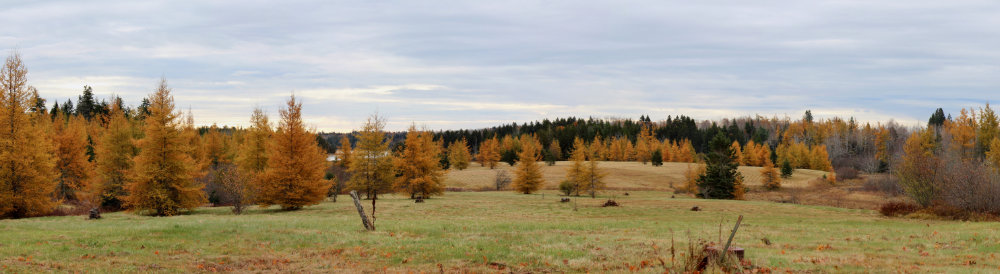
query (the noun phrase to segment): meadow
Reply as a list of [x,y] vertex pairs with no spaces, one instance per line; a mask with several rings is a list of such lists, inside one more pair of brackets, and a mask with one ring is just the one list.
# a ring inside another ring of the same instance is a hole
[[[598,198],[574,197],[570,203],[560,203],[557,191],[549,189],[529,196],[508,191],[450,192],[418,204],[402,195],[389,195],[377,202],[376,232],[365,232],[348,197],[295,211],[254,208],[242,215],[233,215],[228,207],[206,207],[189,214],[171,217],[148,217],[122,212],[104,214],[102,220],[85,220],[84,216],[45,217],[0,221],[0,272],[56,272],[403,272],[661,272],[682,261],[690,242],[719,242],[740,214],[745,217],[733,244],[746,249],[747,260],[755,266],[777,271],[846,272],[1000,272],[1000,238],[996,223],[886,218],[872,210],[754,201],[702,200],[666,191],[669,182],[643,182],[657,178],[680,179],[665,169],[676,168],[607,163],[609,187],[620,189],[603,192]],[[486,175],[464,174],[492,172],[479,166],[449,175],[449,187],[475,188]],[[558,165],[546,168],[550,186],[557,177]],[[621,207],[600,207],[611,196],[621,203]],[[803,183],[816,174],[801,173]],[[465,186],[455,186],[453,180],[464,181]],[[698,205],[703,211],[689,210]]]

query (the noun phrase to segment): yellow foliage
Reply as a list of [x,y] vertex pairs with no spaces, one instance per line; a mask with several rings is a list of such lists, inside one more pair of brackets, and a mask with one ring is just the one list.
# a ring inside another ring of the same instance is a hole
[[[428,131],[419,131],[412,124],[408,131],[405,142],[405,148],[399,157],[395,159],[395,168],[400,176],[396,178],[395,187],[399,192],[409,193],[413,197],[425,198],[443,193],[444,187],[444,174],[439,163],[438,154],[438,145],[433,139],[433,134]],[[467,155],[467,149],[463,140],[452,143],[452,151],[465,150]],[[467,158],[465,165],[468,165]]]
[[489,166],[490,169],[494,169],[501,158],[500,151],[500,146],[498,141],[495,136],[482,142],[480,146],[478,157],[481,166]]
[[294,210],[305,206],[318,204],[325,199],[332,182],[323,178],[328,165],[325,152],[317,143],[315,133],[306,129],[301,118],[301,102],[296,101],[294,94],[287,102],[286,108],[279,110],[281,120],[268,145],[268,162],[260,181],[258,199],[260,206],[279,205],[286,210]]
[[109,115],[107,129],[97,143],[96,148],[96,169],[99,181],[95,190],[98,195],[100,205],[119,209],[123,207],[123,200],[127,193],[124,189],[128,182],[128,175],[134,164],[132,160],[139,152],[133,140],[137,130],[124,114],[121,109],[115,106]]
[[267,117],[261,108],[255,108],[251,116],[251,126],[243,136],[243,140],[237,155],[236,162],[242,173],[248,177],[255,178],[267,168],[268,158],[268,142],[272,139],[273,131]]
[[689,193],[698,193],[698,180],[706,171],[706,166],[703,164],[688,164],[685,173],[685,184],[681,189]]
[[55,168],[56,159],[52,154],[54,149],[50,140],[46,138],[45,130],[32,122],[27,110],[34,104],[27,86],[27,71],[18,54],[14,53],[6,59],[4,66],[0,70],[0,218],[5,217],[17,218],[41,215],[50,212],[56,205],[52,199],[58,174]]
[[828,153],[825,145],[817,145],[813,146],[810,152],[810,165],[811,169],[817,170],[828,171],[833,171],[832,165],[830,161]]
[[592,198],[595,198],[597,192],[602,190],[606,187],[603,179],[606,175],[606,173],[599,169],[597,160],[591,159],[588,163],[583,169],[580,175],[582,179],[582,189],[579,190],[586,192],[590,194]]
[[990,142],[989,149],[986,153],[986,158],[989,163],[998,171],[1000,171],[1000,138],[994,136],[994,139]]
[[391,191],[392,184],[395,176],[392,157],[389,147],[389,142],[384,131],[385,121],[377,115],[371,115],[361,130],[356,135],[356,144],[350,160],[351,165],[349,169],[352,176],[349,182],[349,188],[365,193],[369,198],[377,198],[377,194]]
[[746,165],[745,160],[744,162],[743,152],[741,151],[741,147],[738,141],[734,141],[731,145],[731,149],[733,152],[734,160],[737,165]]
[[57,167],[59,174],[57,189],[57,198],[67,200],[88,200],[90,187],[95,176],[93,163],[89,162],[86,152],[87,148],[86,120],[81,116],[73,116],[66,124],[60,119],[54,122],[54,130],[53,141],[56,145]]
[[781,179],[779,171],[775,168],[772,162],[769,159],[764,165],[760,172],[761,176],[761,180],[763,185],[766,189],[773,190],[781,188]]
[[[584,174],[584,162],[587,157],[587,149],[583,140],[579,137],[574,139],[573,149],[570,158],[572,165],[567,169],[566,180],[574,183],[575,195],[578,195],[582,189],[585,181]],[[593,159],[592,155],[591,159]]]
[[538,150],[534,147],[537,143],[537,139],[533,141],[522,143],[522,150],[519,154],[519,159],[515,172],[515,178],[512,186],[514,190],[525,194],[529,194],[540,189],[542,184],[544,183],[539,165],[537,164]]
[[189,139],[185,140],[182,136],[177,121],[179,114],[174,112],[174,102],[165,79],[160,82],[156,92],[150,96],[149,116],[145,119],[144,137],[139,142],[140,153],[134,159],[135,164],[131,179],[126,188],[128,195],[124,199],[128,207],[138,211],[149,211],[152,215],[167,216],[176,214],[183,209],[191,210],[206,202],[202,190],[204,186],[193,179],[201,174],[189,153]]
[[951,147],[956,151],[960,151],[964,157],[972,156],[976,143],[976,133],[978,129],[978,123],[975,117],[975,113],[962,108],[960,112],[960,116],[953,120],[945,120],[944,129],[951,137]]
[[467,140],[463,138],[459,140],[452,143],[448,148],[448,156],[449,164],[453,167],[459,170],[465,169],[470,165],[471,158],[468,146]]
[[339,147],[337,152],[338,154],[338,164],[342,167],[350,167],[350,161],[352,153],[352,146],[349,139],[347,135],[345,135],[341,138]]

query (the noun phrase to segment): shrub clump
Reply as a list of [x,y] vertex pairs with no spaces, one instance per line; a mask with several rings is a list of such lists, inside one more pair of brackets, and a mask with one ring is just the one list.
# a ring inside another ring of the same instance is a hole
[[890,217],[903,216],[915,212],[921,208],[917,205],[912,203],[904,202],[889,202],[882,205],[879,210],[882,215]]

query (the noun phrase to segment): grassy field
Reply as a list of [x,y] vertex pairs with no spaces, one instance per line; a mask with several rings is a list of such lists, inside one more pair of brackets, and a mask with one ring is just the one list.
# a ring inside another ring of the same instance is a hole
[[[684,184],[684,175],[689,163],[663,163],[663,166],[657,167],[636,162],[600,162],[599,167],[609,175],[604,179],[610,189],[623,190],[673,190],[673,186],[680,186]],[[467,169],[459,171],[453,170],[448,173],[446,183],[448,187],[472,190],[493,189],[495,173],[499,170],[506,170],[510,176],[514,175],[514,167],[502,162],[493,171],[487,167],[481,167],[478,163],[474,163]],[[565,180],[566,170],[573,162],[561,161],[552,166],[541,163],[543,176],[546,182],[545,188],[555,190],[561,181]],[[783,186],[797,188],[806,187],[809,181],[823,176],[826,172],[811,170],[799,169],[794,172],[792,177],[784,180]],[[743,166],[738,168],[745,178],[745,183],[749,186],[760,186],[760,167],[749,167]]]
[[[631,191],[629,197],[616,190],[605,194],[617,196],[622,207],[599,207],[604,199],[575,198],[576,203],[559,203],[554,190],[539,194],[525,195],[508,192],[451,192],[418,205],[400,195],[378,201],[377,232],[364,232],[354,208],[347,198],[291,212],[255,208],[240,216],[231,215],[228,208],[202,208],[191,214],[172,217],[147,217],[124,213],[105,214],[103,220],[87,221],[82,216],[52,217],[0,221],[0,272],[72,271],[97,272],[197,272],[201,271],[280,272],[421,272],[496,272],[501,267],[506,271],[598,272],[613,271],[662,272],[661,258],[668,267],[671,263],[671,239],[675,239],[679,257],[690,240],[719,241],[720,221],[726,231],[740,214],[746,216],[734,244],[747,249],[747,258],[755,264],[780,270],[833,272],[1000,272],[1000,238],[996,224],[884,218],[873,211],[752,201],[715,201],[682,197],[672,198],[668,192]],[[697,204],[703,211],[688,210]]]

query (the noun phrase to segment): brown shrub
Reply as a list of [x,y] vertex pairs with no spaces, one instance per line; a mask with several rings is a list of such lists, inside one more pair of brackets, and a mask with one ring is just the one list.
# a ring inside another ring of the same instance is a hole
[[838,181],[842,181],[860,178],[859,175],[860,174],[858,170],[852,167],[840,167],[835,170],[836,178]]
[[882,215],[890,217],[901,216],[911,213],[915,212],[921,208],[918,205],[906,202],[889,202],[882,205],[879,210]]
[[884,193],[891,196],[897,196],[905,193],[899,182],[898,178],[889,174],[879,174],[867,176],[863,185],[863,189],[867,191],[878,192]]

